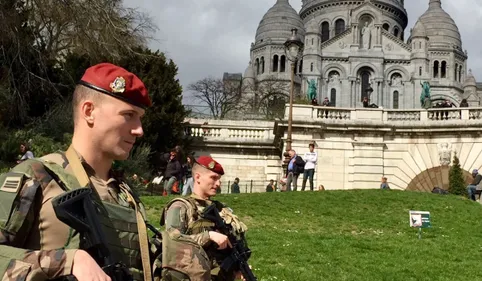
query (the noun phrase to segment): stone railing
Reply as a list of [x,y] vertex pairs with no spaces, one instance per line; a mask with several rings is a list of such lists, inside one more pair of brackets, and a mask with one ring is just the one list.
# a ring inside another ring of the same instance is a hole
[[[435,108],[426,110],[424,109],[411,109],[401,110],[373,108],[346,108],[300,105],[293,105],[293,121],[326,121],[330,120],[335,122],[344,120],[359,121],[376,121],[384,123],[405,122],[438,122],[457,121],[464,122],[463,120],[482,120],[482,108]],[[287,120],[289,115],[289,105],[286,105],[284,119]]]
[[186,122],[186,134],[198,139],[201,139],[205,141],[228,142],[265,142],[272,143],[276,137],[273,132],[274,128],[274,122],[258,121],[245,121],[225,120],[203,119],[188,119]]

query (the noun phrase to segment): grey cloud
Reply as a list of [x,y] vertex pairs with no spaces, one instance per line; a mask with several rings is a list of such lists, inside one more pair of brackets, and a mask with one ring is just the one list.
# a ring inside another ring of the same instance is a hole
[[[180,69],[178,77],[185,90],[188,84],[208,76],[221,77],[224,72],[244,72],[248,64],[250,44],[254,39],[259,22],[268,9],[273,6],[276,0],[166,0],[162,1],[146,0],[142,2],[134,0],[126,0],[127,6],[138,7],[152,17],[160,30],[154,36],[158,39],[150,44],[151,48],[165,52],[168,57],[173,59]],[[462,37],[463,48],[467,49],[469,56],[468,67],[472,69],[477,81],[482,81],[482,51],[479,47],[482,41],[478,35],[482,31],[478,24],[482,19],[482,0],[442,0],[443,7],[452,17],[458,26]],[[405,0],[405,6],[409,17],[409,21],[405,34],[407,38],[418,17],[427,10],[429,0]],[[301,0],[290,0],[291,5],[299,12],[301,6]]]

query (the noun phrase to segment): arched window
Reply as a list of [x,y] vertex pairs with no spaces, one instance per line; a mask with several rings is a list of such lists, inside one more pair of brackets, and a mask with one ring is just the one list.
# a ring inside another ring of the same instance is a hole
[[397,72],[397,73],[392,74],[390,78],[390,85],[393,86],[398,86],[402,85],[402,79],[403,79],[401,74]]
[[329,32],[330,26],[329,28],[329,23],[325,21],[325,22],[322,23],[321,28],[321,38],[322,42],[329,40]]
[[310,71],[313,72],[314,68],[314,63],[311,63],[310,66]]
[[399,29],[396,27],[395,26],[393,33],[394,36],[397,37],[399,36]]
[[458,78],[458,65],[456,62],[454,70],[454,79],[455,81],[459,81]]
[[262,75],[265,71],[265,62],[264,57],[261,57],[261,73]]
[[393,94],[393,109],[399,109],[399,93],[398,91],[394,91]]
[[273,60],[272,71],[274,72],[278,72],[278,67],[279,59],[278,55],[274,55]]
[[462,80],[462,65],[460,65],[459,68],[459,82],[463,81]]
[[369,87],[370,81],[369,82],[370,77],[370,73],[366,70],[361,73],[361,87],[362,85],[361,92],[361,100],[362,102],[364,97],[365,97],[369,98],[366,89]]
[[419,67],[419,76],[422,76],[422,67]]
[[299,65],[299,73],[302,73],[303,65],[303,61],[301,58]]
[[286,66],[286,59],[285,55],[282,55],[281,57],[280,68],[280,72],[285,72]]
[[442,61],[441,66],[441,78],[446,78],[446,75],[447,65],[446,61]]
[[259,75],[260,73],[260,62],[258,57],[255,62],[256,70],[256,75]]
[[330,106],[331,106],[335,107],[336,105],[336,89],[334,88],[331,89],[330,98]]
[[314,45],[314,38],[312,38],[311,45]]
[[422,49],[422,42],[419,42],[419,49]]
[[390,25],[388,23],[384,23],[382,27],[383,27],[384,30],[389,31]]
[[439,61],[434,61],[433,72],[433,76],[434,78],[438,78],[439,74]]
[[294,66],[294,73],[297,74],[298,66],[298,62],[296,59]]
[[343,19],[339,19],[335,21],[335,35],[337,35],[341,33],[345,30],[345,21]]

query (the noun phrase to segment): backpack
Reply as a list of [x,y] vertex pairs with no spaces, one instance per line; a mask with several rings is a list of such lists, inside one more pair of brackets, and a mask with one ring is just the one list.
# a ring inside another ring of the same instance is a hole
[[[296,171],[296,172],[300,174],[304,173],[304,169],[306,162],[299,156],[297,156],[296,155],[297,159],[295,159]],[[300,160],[301,158],[300,165],[296,164],[298,159],[298,157],[299,157]]]

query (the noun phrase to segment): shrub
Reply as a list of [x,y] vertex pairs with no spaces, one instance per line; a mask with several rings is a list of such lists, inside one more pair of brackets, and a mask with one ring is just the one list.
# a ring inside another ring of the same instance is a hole
[[460,166],[460,162],[455,152],[452,168],[450,168],[449,175],[449,193],[456,195],[461,195],[466,196],[467,194],[465,183],[463,175],[463,172]]

